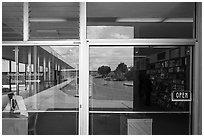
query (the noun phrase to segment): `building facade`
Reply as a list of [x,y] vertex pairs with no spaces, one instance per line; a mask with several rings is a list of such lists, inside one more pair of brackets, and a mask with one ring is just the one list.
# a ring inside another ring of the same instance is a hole
[[85,2],[2,2],[2,123],[2,134],[29,134],[52,135],[56,134],[75,135],[139,135],[143,134],[158,135],[183,135],[202,134],[202,42],[201,22],[202,3],[197,2]]

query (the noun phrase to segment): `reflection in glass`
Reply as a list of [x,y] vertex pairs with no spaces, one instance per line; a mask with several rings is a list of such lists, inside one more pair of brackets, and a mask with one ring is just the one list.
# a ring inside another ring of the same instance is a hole
[[143,111],[189,111],[189,102],[184,102],[172,101],[171,94],[174,91],[189,91],[190,63],[189,48],[184,46],[178,47],[172,46],[164,47],[142,48],[132,47],[91,47],[90,50],[90,110],[110,110]]
[[[2,76],[3,94],[5,96],[11,93],[18,94],[23,97],[27,110],[76,110],[78,106],[78,86],[77,82],[78,72],[78,47],[64,46],[56,47],[58,46],[31,46],[33,47],[25,46],[27,47],[19,46],[18,49],[18,55],[16,51],[16,47],[8,46],[3,46],[2,51],[2,56],[3,60],[2,64],[3,68]],[[6,109],[6,105],[2,109]],[[18,56],[17,63],[16,60]]]
[[134,27],[130,26],[87,26],[87,38],[90,39],[133,39],[134,37]]

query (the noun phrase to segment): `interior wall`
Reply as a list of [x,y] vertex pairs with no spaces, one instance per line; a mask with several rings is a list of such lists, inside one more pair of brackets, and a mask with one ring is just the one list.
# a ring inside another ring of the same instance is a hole
[[193,23],[142,23],[144,24],[139,24],[134,26],[135,28],[135,38],[193,38]]

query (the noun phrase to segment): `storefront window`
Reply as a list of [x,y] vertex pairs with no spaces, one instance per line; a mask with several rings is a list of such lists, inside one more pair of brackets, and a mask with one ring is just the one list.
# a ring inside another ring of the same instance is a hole
[[[28,134],[78,134],[78,85],[77,81],[78,75],[78,47],[68,46],[3,46],[2,49],[3,53],[2,57],[3,59],[2,66],[3,70],[2,75],[2,97],[3,95],[2,104],[2,110],[5,114],[10,111],[10,104],[8,98],[9,96],[16,95],[22,97],[26,110],[29,114],[28,129]],[[54,129],[53,128],[57,122],[61,125]],[[30,132],[31,127],[35,127],[35,132]],[[72,126],[68,132],[67,129],[68,126]],[[16,108],[17,111],[20,108]],[[59,115],[62,118],[58,118]]]
[[[160,47],[147,48],[127,47],[90,47],[90,69],[92,81],[92,87],[91,92],[90,105],[91,109],[96,110],[115,110],[154,111],[189,111],[189,102],[182,102],[172,101],[172,92],[180,90],[184,91],[185,90],[190,91],[190,63],[189,48],[182,46],[180,47],[168,47],[164,48]],[[98,54],[102,52],[104,54]]]
[[[11,92],[19,93],[24,99],[27,110],[42,110],[69,109],[76,110],[78,106],[78,98],[76,98],[78,91],[77,77],[78,73],[78,47],[74,47],[60,46],[61,47],[53,46],[48,46],[26,47],[18,47],[18,63],[16,63],[15,56],[17,56],[13,50],[15,50],[15,47],[9,47],[3,46],[3,58],[4,60],[2,65],[4,70],[3,75],[3,84],[4,90],[3,94]],[[18,79],[16,81],[17,71],[16,65],[18,65]],[[11,91],[8,89],[11,85]],[[17,86],[19,88],[14,88],[13,86]],[[55,88],[58,92],[54,91]],[[8,56],[12,54],[14,56]],[[9,66],[9,61],[11,63]],[[35,100],[33,103],[33,99]]]
[[[176,100],[173,95],[177,92],[179,92],[176,96],[184,96],[181,92],[185,94],[187,92],[191,94],[190,85],[190,47],[180,46],[160,46],[146,47],[126,46],[120,47],[116,46],[114,47],[92,46],[90,49],[90,86],[91,84],[90,93],[90,134],[118,134],[158,134],[189,134],[189,121],[190,105],[189,101]],[[162,122],[166,122],[168,126],[163,126],[163,130],[158,130],[159,126]],[[172,117],[172,122],[168,121],[169,117]],[[178,130],[179,125],[183,127],[182,129]],[[183,120],[184,117],[187,120]]]
[[178,135],[201,134],[201,93],[201,64],[200,60],[201,52],[200,30],[201,26],[201,3],[193,2],[2,2],[2,9],[2,131],[2,135],[25,135],[97,135]]

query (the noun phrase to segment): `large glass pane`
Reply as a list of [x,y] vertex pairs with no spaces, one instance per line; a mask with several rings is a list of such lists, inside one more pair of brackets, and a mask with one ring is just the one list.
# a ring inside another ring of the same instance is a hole
[[[107,46],[109,47],[101,46],[91,46],[90,49],[90,115],[90,134],[97,135],[144,135],[176,135],[180,134],[183,135],[190,134],[190,116],[191,104],[190,100],[186,101],[179,100],[175,100],[174,93],[179,92],[185,93],[190,92],[191,94],[190,85],[190,46],[155,46],[151,47],[131,46]],[[181,96],[181,100],[183,96],[180,93],[175,96]]]
[[[134,38],[193,38],[193,20],[195,7],[194,9],[194,3],[176,2],[147,2],[149,3],[143,2],[87,2],[87,39],[102,39],[101,35],[110,37],[104,37],[110,39],[120,39],[119,36],[121,34],[120,30],[115,30],[113,32],[112,27],[122,26],[125,27],[134,27]],[[89,35],[90,31],[92,31],[95,30],[95,33],[100,35]],[[115,33],[118,37],[117,37],[109,36],[109,35]],[[103,27],[106,27],[107,31],[104,31]],[[126,39],[130,39],[128,36]]]
[[17,110],[19,109],[19,105],[12,112],[10,105],[12,101],[10,99],[14,96],[18,95],[23,98],[20,100],[23,101],[25,105],[27,113],[29,111],[28,120],[28,134],[45,134],[49,135],[54,134],[78,134],[78,85],[77,81],[78,77],[78,56],[79,51],[77,46],[8,46],[2,46],[2,60],[3,58],[2,66],[3,70],[2,74],[3,88],[2,103],[3,118],[9,116],[6,114],[13,114],[18,116]]
[[156,46],[151,48],[141,48],[130,46],[122,47],[91,47],[90,50],[90,97],[90,106],[91,110],[110,110],[143,111],[189,111],[189,103],[183,101],[179,102],[172,99],[172,93],[175,91],[190,91],[190,60],[189,47],[181,46],[180,47],[174,46],[170,46],[160,47]]

